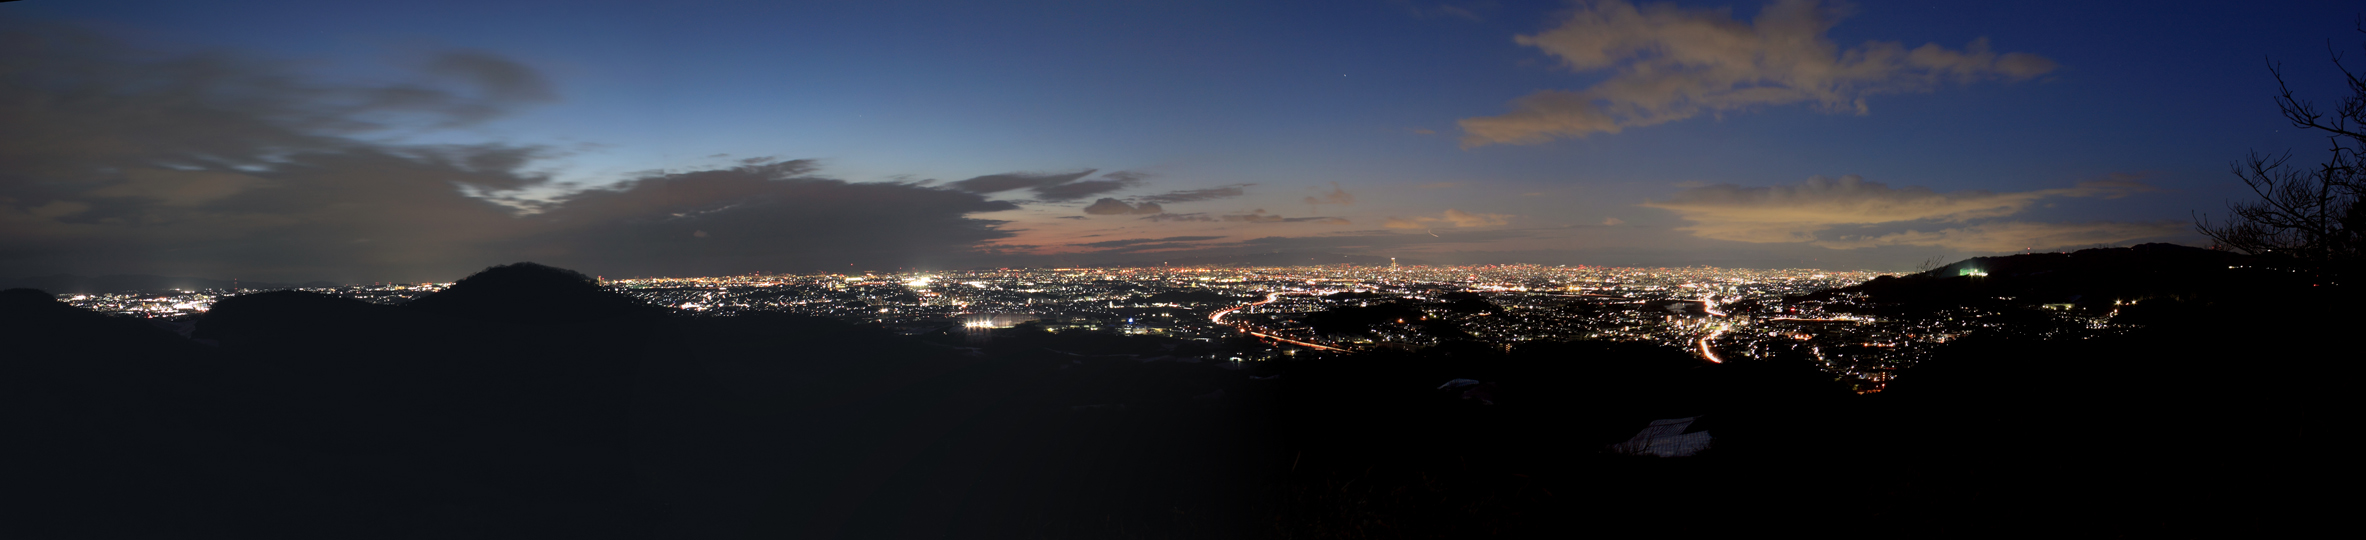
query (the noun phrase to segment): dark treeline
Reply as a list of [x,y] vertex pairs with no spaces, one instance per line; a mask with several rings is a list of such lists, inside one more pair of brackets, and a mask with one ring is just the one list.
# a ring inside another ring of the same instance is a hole
[[[31,289],[0,292],[0,420],[9,453],[0,464],[0,538],[1466,538],[1632,534],[1685,537],[1796,532],[1846,536],[2186,536],[2226,526],[2256,534],[2330,515],[2338,500],[2308,494],[2352,479],[2326,453],[2358,346],[2337,332],[2356,320],[2343,292],[2278,290],[2160,306],[2137,333],[2070,343],[1971,339],[1902,375],[1888,392],[1858,396],[1801,361],[1704,362],[1685,351],[1632,343],[1469,344],[1227,366],[1190,360],[1210,345],[1162,338],[1007,328],[980,340],[947,334],[918,336],[800,316],[691,317],[633,302],[562,269],[499,266],[406,305],[387,306],[284,290],[222,300],[186,338],[144,321],[84,312]],[[1695,417],[1716,443],[1694,458],[1651,458],[1604,452],[1654,419]]]

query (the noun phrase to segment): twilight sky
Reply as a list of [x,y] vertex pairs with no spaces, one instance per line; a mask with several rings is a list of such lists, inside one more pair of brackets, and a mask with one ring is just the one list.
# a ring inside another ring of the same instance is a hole
[[2354,2],[1863,2],[949,2],[25,1],[0,4],[0,139],[0,276],[142,273],[265,280],[451,280],[488,265],[527,259],[609,276],[1133,263],[1510,263],[1908,270],[1926,259],[2162,241],[2204,245],[2188,221],[2247,194],[2226,167],[2253,149],[2321,161],[2323,143],[2278,118],[2264,59],[2278,60],[2302,97],[2339,98],[2327,43],[2366,67]]

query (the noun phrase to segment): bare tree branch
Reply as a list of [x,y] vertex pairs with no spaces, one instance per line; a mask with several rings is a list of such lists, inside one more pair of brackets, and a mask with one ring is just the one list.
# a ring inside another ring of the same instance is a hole
[[[2205,214],[2195,214],[2195,229],[2222,247],[2256,255],[2307,261],[2356,260],[2366,249],[2366,177],[2366,78],[2348,69],[2329,40],[2327,48],[2333,64],[2342,73],[2351,93],[2328,112],[2299,97],[2286,82],[2281,64],[2268,60],[2267,68],[2279,87],[2273,98],[2281,114],[2294,128],[2326,132],[2329,160],[2306,170],[2290,165],[2291,152],[2267,156],[2254,151],[2247,159],[2230,165],[2230,171],[2245,183],[2258,199],[2228,203],[2228,216],[2223,223],[2212,223]],[[2358,31],[2366,34],[2366,17],[2359,18]]]

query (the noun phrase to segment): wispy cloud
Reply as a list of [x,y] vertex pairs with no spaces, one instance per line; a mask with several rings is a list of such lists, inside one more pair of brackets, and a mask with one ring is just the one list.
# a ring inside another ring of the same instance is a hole
[[1310,223],[1344,225],[1352,223],[1349,219],[1326,216],[1290,217],[1270,213],[1263,209],[1255,209],[1248,213],[1236,214],[1212,215],[1205,213],[1160,213],[1146,216],[1140,219],[1158,222],[1231,222],[1254,223]]
[[1515,36],[1518,43],[1541,49],[1575,72],[1612,71],[1610,78],[1580,91],[1541,91],[1516,100],[1506,115],[1460,119],[1464,148],[1495,144],[1530,144],[1683,120],[1701,115],[1805,103],[1827,112],[1868,113],[1868,96],[1932,90],[1945,84],[1993,80],[2021,81],[2055,70],[2056,62],[2028,53],[1994,53],[1984,37],[1956,50],[1932,43],[1910,49],[1897,42],[1872,41],[1843,49],[1826,35],[1842,15],[1811,0],[1779,0],[1765,6],[1750,23],[1734,19],[1729,9],[1687,10],[1668,4],[1637,5],[1618,0],[1583,3],[1558,27],[1539,34]]
[[1308,205],[1318,207],[1325,204],[1340,205],[1352,205],[1355,201],[1354,196],[1345,190],[1336,182],[1331,182],[1332,191],[1313,196],[1304,197],[1303,202]]
[[1221,236],[1172,236],[1174,237],[1115,240],[1076,244],[1074,245],[1082,247],[1105,248],[1122,248],[1157,243],[1170,243],[1199,242],[1225,238]]
[[1112,198],[1102,198],[1083,209],[1084,213],[1090,215],[1153,215],[1166,213],[1159,203],[1147,202],[1136,205]]
[[989,194],[1024,189],[1052,186],[1077,181],[1097,171],[1088,169],[1082,171],[1067,173],[1009,173],[979,176],[946,184],[951,189],[981,194]]
[[1161,213],[1142,217],[1141,219],[1156,222],[1215,222],[1220,220],[1204,213]]
[[1424,216],[1409,218],[1388,217],[1384,223],[1384,227],[1402,229],[1417,229],[1437,227],[1443,225],[1455,227],[1484,227],[1505,225],[1512,216],[1504,214],[1471,213],[1449,208],[1441,216],[1435,217]]
[[1894,188],[1851,175],[1835,179],[1815,176],[1796,186],[1747,187],[1720,184],[1683,190],[1664,201],[1646,201],[1642,206],[1669,210],[1694,224],[1678,228],[1704,238],[1759,243],[1806,243],[1839,249],[1892,245],[1937,245],[1967,249],[2014,245],[2016,251],[2035,241],[2041,247],[2088,243],[2106,243],[2171,234],[2158,223],[2071,223],[1993,222],[1929,232],[1910,231],[1888,234],[1829,237],[1825,233],[1836,228],[1921,223],[1965,223],[2020,214],[2042,199],[2057,197],[2117,198],[2154,189],[2123,174],[2067,188],[2001,193],[1978,190],[1939,193],[1923,187]]
[[1273,223],[1301,223],[1308,222],[1339,225],[1350,224],[1350,221],[1344,218],[1321,216],[1299,217],[1289,217],[1268,213],[1263,209],[1256,209],[1249,213],[1225,215],[1221,217],[1221,221],[1232,222]]
[[1838,249],[1848,249],[1895,245],[1936,246],[1971,252],[2001,252],[2099,244],[2114,244],[2134,240],[2187,234],[2191,229],[2185,222],[2169,220],[2149,222],[2086,222],[2082,223],[1994,222],[1927,232],[1912,230],[1884,235],[1848,236],[1816,241],[1815,245]]
[[1211,200],[1236,197],[1243,195],[1247,186],[1255,185],[1243,183],[1203,189],[1173,191],[1161,194],[1139,197],[1138,200],[1150,203],[1158,203],[1167,204]]
[[1816,233],[1838,226],[1920,221],[1959,222],[2017,214],[2043,198],[2053,197],[2093,197],[2114,198],[2152,189],[2132,180],[2118,178],[2082,183],[2072,188],[2000,193],[1976,190],[1939,193],[1923,187],[1893,188],[1852,175],[1835,179],[1818,176],[1794,186],[1745,187],[1727,184],[1686,189],[1663,201],[1647,201],[1640,206],[1669,210],[1694,224],[1680,229],[1705,238],[1754,242],[1805,242],[1817,240]]
[[1125,171],[1111,172],[1091,181],[1083,179],[1094,174],[1097,170],[1087,169],[1082,171],[1065,173],[1007,173],[975,177],[946,184],[949,189],[980,194],[991,194],[1025,189],[1033,192],[1038,200],[1049,202],[1062,202],[1073,201],[1113,192],[1142,184],[1147,174]]
[[1135,185],[1131,182],[1120,180],[1104,180],[1080,181],[1048,186],[1037,187],[1032,190],[1040,200],[1048,202],[1067,202],[1116,191]]

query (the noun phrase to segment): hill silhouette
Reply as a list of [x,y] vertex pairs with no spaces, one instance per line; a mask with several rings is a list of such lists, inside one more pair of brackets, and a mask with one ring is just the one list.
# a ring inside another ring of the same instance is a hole
[[[536,265],[496,266],[410,305],[382,305],[296,290],[220,299],[186,338],[150,322],[80,310],[35,290],[0,291],[0,425],[9,434],[9,459],[0,462],[0,537],[16,538],[849,537],[1108,538],[1154,534],[1208,537],[1249,528],[1257,418],[1247,374],[1210,363],[1144,362],[1133,356],[1079,357],[1071,337],[1017,329],[983,349],[962,347],[959,335],[917,338],[825,319],[765,314],[729,318],[677,316],[601,289],[578,273]],[[1129,339],[1127,350],[1174,350],[1178,339]]]
[[2264,294],[2313,294],[2332,284],[2316,273],[2275,266],[2255,258],[2233,253],[2162,243],[2116,248],[2094,248],[2065,253],[2045,253],[1973,258],[1915,274],[1880,277],[1861,284],[1803,295],[1800,300],[1828,300],[1844,295],[1862,294],[1872,302],[1891,305],[1906,311],[1923,311],[1961,306],[2035,306],[2043,304],[2069,304],[2082,311],[2101,313],[2132,302],[2212,304],[2223,302],[2254,303]]
[[455,282],[448,288],[411,301],[407,307],[424,311],[479,320],[537,324],[581,322],[616,317],[660,314],[666,310],[604,289],[591,277],[578,272],[526,262],[494,266]]
[[[1682,537],[1797,531],[1843,536],[1988,537],[2040,529],[2095,536],[2175,536],[2234,521],[2254,534],[2273,529],[2248,515],[2336,515],[2336,499],[2307,499],[2297,480],[2346,481],[2328,455],[2354,345],[2335,333],[2352,319],[2200,310],[2117,336],[2068,343],[2009,337],[1966,339],[1907,371],[1883,394],[1854,395],[1803,360],[1704,362],[1688,351],[1637,343],[1476,343],[1236,364],[1200,360],[1215,344],[1145,336],[1002,329],[981,344],[957,334],[913,336],[827,319],[778,314],[702,318],[629,301],[572,272],[538,265],[504,265],[470,276],[425,304],[383,305],[293,290],[221,299],[186,338],[152,322],[80,310],[35,290],[0,290],[0,424],[9,454],[0,464],[0,538],[655,538],[1398,538],[1623,534]],[[1602,452],[1652,420],[1693,417],[1715,446],[1693,458],[1655,459]],[[2114,268],[2105,258],[2033,260],[2016,279],[2048,280]],[[1482,380],[1486,403],[1440,382]],[[2347,309],[2347,296],[2308,297]]]

